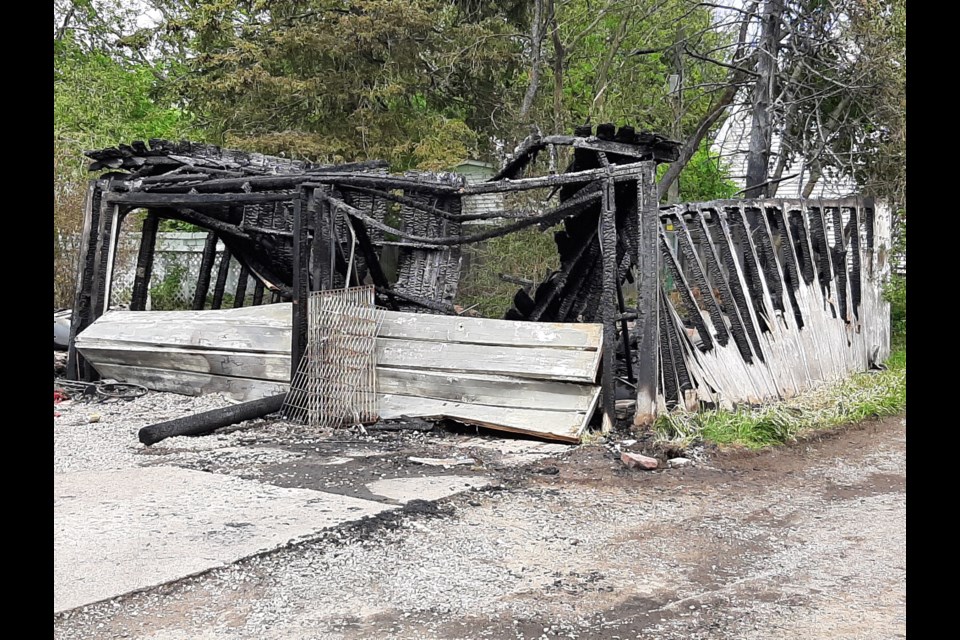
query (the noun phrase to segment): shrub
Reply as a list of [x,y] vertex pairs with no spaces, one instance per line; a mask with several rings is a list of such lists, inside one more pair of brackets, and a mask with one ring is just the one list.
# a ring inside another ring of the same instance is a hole
[[186,275],[187,270],[183,265],[172,264],[167,269],[161,282],[150,288],[151,302],[151,310],[175,310],[189,308],[188,303],[183,300],[181,293],[183,280]]

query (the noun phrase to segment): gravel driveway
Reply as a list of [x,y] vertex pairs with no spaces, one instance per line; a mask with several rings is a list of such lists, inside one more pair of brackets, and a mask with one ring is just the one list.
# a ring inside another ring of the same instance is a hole
[[[494,487],[405,510],[398,515],[335,530],[315,541],[283,549],[150,590],[54,616],[55,638],[148,638],[154,640],[285,638],[616,638],[785,640],[793,638],[883,639],[905,637],[905,416],[847,428],[789,447],[762,453],[723,453],[690,467],[651,472],[625,470],[603,446],[586,446],[522,467],[502,467]],[[280,477],[281,451],[270,450],[271,471],[258,477],[268,482]],[[297,451],[301,467],[310,452]]]

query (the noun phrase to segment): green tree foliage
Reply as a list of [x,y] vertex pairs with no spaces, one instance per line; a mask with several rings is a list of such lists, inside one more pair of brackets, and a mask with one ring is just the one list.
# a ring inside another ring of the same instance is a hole
[[329,162],[374,158],[385,158],[397,169],[418,168],[429,169],[448,168],[477,153],[477,133],[496,129],[490,117],[497,109],[503,80],[518,63],[518,50],[511,38],[514,28],[500,16],[439,0],[389,1],[385,0],[237,2],[198,0],[190,4],[164,3],[169,17],[162,29],[162,38],[179,42],[195,52],[176,86],[204,129],[223,144]]
[[[691,159],[684,168],[678,180],[679,186],[679,202],[700,202],[734,197],[738,190],[737,184],[728,178],[728,166],[710,154],[708,141],[704,140]],[[657,179],[667,170],[667,165],[659,165]]]
[[72,306],[78,247],[77,238],[83,219],[83,200],[88,178],[83,150],[154,137],[178,137],[187,133],[188,120],[180,110],[157,102],[153,97],[157,79],[150,66],[114,58],[103,50],[87,48],[76,40],[73,33],[67,29],[54,42],[54,307]]
[[[686,52],[710,52],[722,46],[727,38],[720,30],[712,29],[711,12],[686,0],[664,0],[645,2],[594,2],[587,0],[570,0],[557,3],[556,7],[564,67],[562,122],[568,126],[588,121],[627,124],[671,135],[683,136],[691,131],[709,106],[711,92],[705,89],[706,83],[716,82],[725,75],[722,67],[693,57]],[[667,79],[677,75],[678,84],[672,91]],[[558,53],[554,42],[549,55],[555,57]],[[550,102],[545,98],[541,110],[546,111]]]

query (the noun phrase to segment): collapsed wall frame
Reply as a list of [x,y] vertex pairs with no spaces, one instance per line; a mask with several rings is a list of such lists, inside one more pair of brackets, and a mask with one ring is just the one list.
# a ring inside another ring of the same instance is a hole
[[[554,232],[560,266],[536,286],[519,289],[503,318],[512,322],[595,323],[602,325],[599,376],[603,428],[610,429],[617,419],[618,399],[629,393],[633,423],[646,425],[666,410],[763,402],[790,396],[819,383],[879,364],[889,355],[889,307],[882,297],[890,242],[890,210],[868,199],[814,200],[734,200],[658,207],[655,165],[676,159],[678,145],[656,135],[604,125],[578,128],[574,136],[530,136],[491,180],[470,185],[458,174],[415,172],[391,176],[382,162],[324,166],[196,144],[154,141],[91,152],[91,170],[114,169],[91,183],[87,195],[77,292],[72,318],[68,374],[91,380],[105,367],[77,347],[77,338],[109,309],[113,265],[122,219],[135,209],[146,209],[130,311],[145,310],[157,229],[162,219],[183,220],[208,231],[207,247],[199,269],[193,310],[223,307],[228,269],[235,264],[241,271],[232,306],[243,306],[249,281],[254,287],[253,304],[291,301],[288,381],[296,374],[307,345],[310,293],[373,284],[377,303],[391,311],[458,315],[455,300],[464,246],[534,227]],[[535,208],[489,206],[488,196],[549,191]],[[560,147],[573,149],[565,171],[530,176],[539,154],[554,160]],[[214,253],[218,240],[227,248],[214,279]],[[387,277],[383,262],[388,252],[395,257],[394,277]],[[636,286],[634,300],[623,294],[627,283]],[[472,221],[498,221],[481,230]]]

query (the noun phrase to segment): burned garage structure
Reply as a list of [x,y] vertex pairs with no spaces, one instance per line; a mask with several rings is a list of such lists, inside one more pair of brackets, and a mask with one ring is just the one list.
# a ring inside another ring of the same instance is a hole
[[[273,396],[309,370],[359,388],[364,401],[334,418],[364,422],[393,415],[431,415],[576,442],[599,405],[604,429],[626,414],[640,425],[671,409],[765,402],[882,362],[889,352],[889,312],[881,294],[889,247],[890,211],[869,199],[813,200],[735,200],[659,206],[654,169],[677,158],[678,144],[627,126],[578,127],[573,135],[530,135],[490,180],[470,184],[459,174],[414,172],[393,176],[382,161],[327,166],[183,142],[152,141],[89,152],[91,171],[109,170],[89,184],[69,355],[69,375],[87,380],[103,375],[172,391],[229,390],[246,399]],[[537,284],[519,289],[501,321],[466,317],[454,303],[466,246],[529,228],[553,230],[560,266]],[[146,312],[157,231],[163,218],[188,222],[208,233],[190,312]],[[130,310],[109,312],[114,261],[122,219],[135,210],[145,210]],[[241,270],[236,292],[224,292],[230,267]],[[253,308],[244,308],[248,280],[254,284]],[[353,341],[331,340],[334,324]],[[552,416],[565,425],[555,429],[540,426]],[[226,248],[214,274],[217,242]]]

